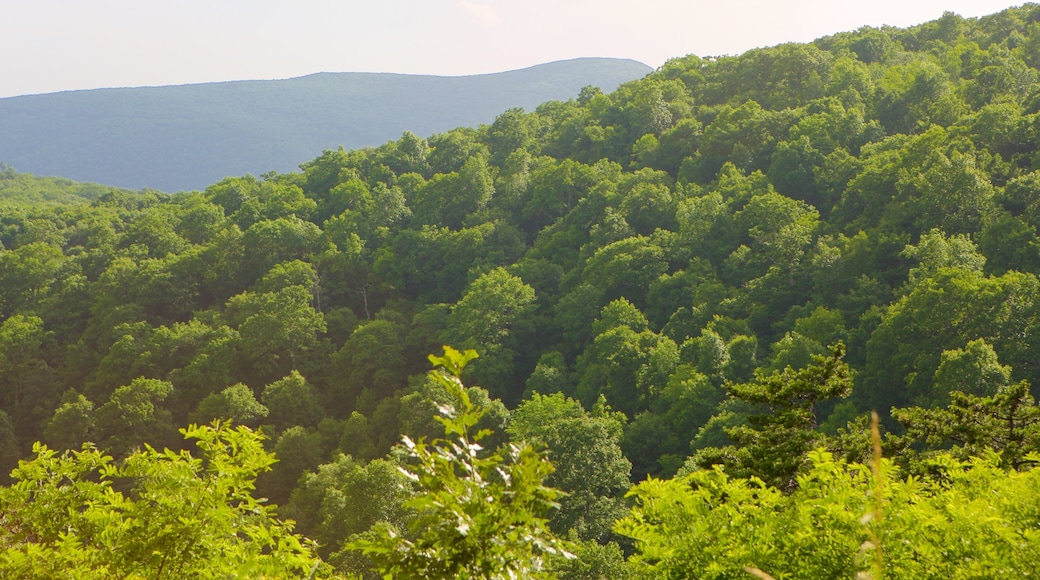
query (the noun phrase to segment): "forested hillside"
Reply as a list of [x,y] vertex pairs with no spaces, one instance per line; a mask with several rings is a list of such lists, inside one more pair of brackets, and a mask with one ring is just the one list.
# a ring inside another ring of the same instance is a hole
[[[573,100],[502,112],[491,124],[421,138],[410,132],[377,148],[326,151],[294,172],[229,178],[192,193],[104,192],[80,203],[42,204],[6,201],[0,219],[0,466],[6,474],[38,439],[54,450],[78,449],[85,440],[130,465],[181,465],[139,446],[219,453],[182,440],[176,429],[221,418],[261,431],[278,461],[269,472],[259,451],[239,469],[258,475],[255,490],[318,545],[322,573],[458,578],[544,572],[558,578],[841,577],[1027,577],[1038,573],[1040,413],[1034,402],[1040,375],[1040,7],[1031,4],[975,20],[952,15],[908,29],[871,28],[719,58],[682,57],[609,94],[589,88]],[[65,536],[31,527],[46,519],[25,490],[66,468],[45,457],[21,470],[1,500],[16,514],[0,521],[0,543],[30,555],[38,542],[58,551]],[[312,548],[273,519],[265,539],[284,537],[285,568],[265,573],[306,575]],[[216,426],[186,435],[254,448],[253,433]],[[268,554],[259,544],[231,552]],[[33,181],[8,170],[0,180]]]
[[503,110],[513,107],[532,108],[547,100],[571,98],[585,85],[601,86],[606,92],[652,71],[646,64],[624,59],[586,58],[548,63],[514,71],[457,77],[379,73],[320,73],[292,79],[225,82],[188,85],[85,90],[0,98],[0,160],[22,171],[135,188],[148,187],[170,192],[203,188],[227,176],[291,170],[327,148],[376,146],[408,130],[422,137],[461,126],[473,127],[490,122]]

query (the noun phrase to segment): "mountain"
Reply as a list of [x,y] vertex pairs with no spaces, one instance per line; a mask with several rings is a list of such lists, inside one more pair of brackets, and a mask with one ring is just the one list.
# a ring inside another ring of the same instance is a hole
[[[764,578],[852,578],[1037,577],[1040,467],[1040,5],[1031,4],[973,20],[951,13],[913,28],[869,28],[717,58],[681,57],[616,90],[498,116],[493,124],[395,140],[355,151],[327,150],[295,171],[225,179],[197,193],[119,192],[26,176],[0,164],[0,566],[0,578],[60,578],[116,575],[226,576],[243,569],[279,578],[334,577],[315,557],[346,577],[443,577],[448,566],[471,578],[555,542],[547,531],[573,541],[575,560],[545,555],[545,578],[740,577],[753,564]],[[296,522],[271,524],[272,513]]]
[[0,99],[0,160],[22,171],[132,188],[150,187],[165,191],[200,189],[228,175],[289,171],[327,149],[374,146],[398,137],[406,130],[424,136],[458,127],[489,123],[505,109],[520,107],[530,110],[546,101],[575,98],[583,86],[593,85],[609,92],[621,84],[644,76],[653,69],[631,59],[581,58],[499,73],[457,77],[376,73],[320,73],[286,80],[244,81],[172,86],[88,90],[24,96]]

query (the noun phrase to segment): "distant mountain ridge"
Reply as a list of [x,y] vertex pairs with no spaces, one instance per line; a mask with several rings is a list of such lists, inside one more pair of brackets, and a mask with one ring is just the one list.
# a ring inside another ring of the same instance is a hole
[[170,86],[89,90],[0,98],[0,160],[20,171],[130,188],[153,188],[169,192],[203,188],[227,176],[290,171],[328,149],[343,146],[348,149],[382,144],[408,131],[424,136],[458,127],[488,123],[507,108],[522,107],[529,110],[546,101],[575,98],[583,86],[594,85],[609,93],[621,84],[644,76],[653,70],[643,63],[627,59],[586,58],[555,62],[507,72],[457,77],[379,73],[320,73],[286,80],[240,81]]

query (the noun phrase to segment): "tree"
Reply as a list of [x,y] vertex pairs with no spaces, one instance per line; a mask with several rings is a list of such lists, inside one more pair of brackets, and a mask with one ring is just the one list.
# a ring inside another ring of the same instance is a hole
[[25,398],[31,396],[42,387],[49,369],[47,363],[41,358],[41,345],[46,336],[43,326],[43,320],[38,317],[17,314],[4,320],[0,327],[0,406],[17,411],[22,408]]
[[8,475],[12,469],[16,467],[21,457],[21,451],[16,434],[13,423],[7,413],[0,411],[0,483],[7,483],[9,479]]
[[592,330],[593,322],[599,314],[605,302],[603,289],[597,287],[591,284],[584,283],[578,285],[560,297],[556,303],[553,312],[553,319],[560,329],[564,354],[571,359],[581,353],[596,336]]
[[994,208],[993,199],[994,189],[987,174],[979,169],[975,157],[968,154],[954,154],[949,157],[935,152],[918,174],[906,176],[897,183],[900,194],[910,201],[916,217],[914,224],[919,231],[937,227],[952,235],[979,232],[983,220]]
[[627,580],[630,576],[629,571],[626,565],[624,552],[617,542],[613,542],[603,545],[593,541],[575,543],[574,558],[560,557],[554,557],[550,559],[549,572],[553,578],[561,580]]
[[1011,271],[999,277],[984,277],[980,273],[960,268],[946,268],[918,283],[905,295],[888,306],[866,345],[866,365],[857,378],[856,400],[859,407],[883,410],[908,404],[926,404],[934,399],[934,378],[944,351],[962,348],[971,340],[985,339],[1003,363],[1012,367],[1012,380],[1033,380],[1035,374],[1030,353],[1038,323],[1035,302],[1037,280],[1033,275]]
[[559,500],[560,507],[550,520],[551,527],[560,536],[571,530],[582,540],[594,540],[604,543],[610,538],[610,526],[626,509],[623,493],[628,489],[631,464],[623,455],[620,445],[625,419],[623,414],[611,411],[601,397],[591,412],[585,411],[579,402],[560,393],[543,396],[536,393],[511,413],[508,430],[513,440],[544,446],[546,458],[553,463],[555,470],[545,482],[566,494]]
[[533,171],[530,178],[530,196],[522,212],[526,232],[535,233],[567,213],[578,204],[601,178],[595,168],[570,159],[566,159],[561,162],[540,166]]
[[175,207],[168,204],[161,204],[149,208],[129,224],[129,228],[123,233],[118,246],[125,248],[136,246],[145,250],[149,258],[164,258],[170,255],[182,252],[188,246],[187,242],[176,233],[174,226],[177,220],[174,216]]
[[[704,128],[697,155],[693,159],[694,166],[692,179],[701,183],[711,181],[728,162],[745,172],[763,169],[767,157],[766,152],[770,150],[776,141],[782,113],[767,111],[755,100],[747,100],[737,107],[726,105],[719,107],[715,119]],[[685,170],[680,169],[681,176]]]
[[64,260],[64,256],[60,247],[44,242],[33,242],[8,251],[0,248],[0,317],[8,317],[16,313],[34,309],[50,292]]
[[582,272],[582,281],[602,289],[606,294],[608,301],[624,297],[640,308],[645,307],[647,290],[652,282],[667,270],[663,249],[651,239],[641,236],[636,236],[623,239],[609,244],[597,250],[587,262]]
[[771,371],[778,371],[791,366],[796,369],[804,368],[813,362],[813,355],[826,355],[826,349],[821,342],[811,339],[797,332],[788,332],[778,341],[771,345],[772,355],[767,368]]
[[728,383],[726,388],[731,397],[746,403],[767,406],[769,413],[747,416],[747,424],[726,428],[725,432],[738,446],[721,449],[701,451],[697,462],[704,466],[721,463],[742,477],[751,474],[772,486],[789,491],[797,485],[797,475],[806,467],[806,454],[821,443],[821,434],[815,430],[819,423],[815,408],[818,403],[829,399],[848,396],[851,390],[851,371],[842,360],[845,353],[844,345],[839,343],[830,347],[830,356],[813,356],[814,364],[797,370],[789,366],[768,375],[760,374],[753,382],[740,384]]
[[101,448],[119,457],[124,457],[143,444],[158,446],[172,445],[176,433],[170,412],[163,404],[173,390],[172,383],[155,379],[136,378],[127,385],[119,387],[113,392],[108,401],[97,409],[94,415],[95,436]]
[[297,371],[293,370],[286,376],[265,386],[260,398],[269,411],[268,418],[277,429],[281,430],[294,426],[310,427],[316,425],[322,415],[322,410],[319,403],[317,390]]
[[806,470],[798,476],[795,489],[788,495],[756,478],[733,478],[720,469],[700,470],[669,480],[651,479],[636,486],[630,494],[635,506],[627,517],[617,523],[616,531],[635,540],[637,552],[628,561],[637,577],[668,578],[919,578],[960,578],[1031,575],[1036,571],[1037,546],[1032,528],[1038,524],[1032,487],[1040,484],[1040,469],[1012,473],[1000,468],[992,455],[962,462],[943,453],[933,458],[938,480],[923,482],[917,477],[901,477],[890,462],[877,455],[869,465],[840,461],[819,448],[808,453]]
[[347,407],[356,406],[358,398],[366,389],[373,402],[390,396],[406,386],[407,371],[404,340],[405,327],[391,319],[376,319],[362,324],[355,329],[343,346],[332,358],[340,377],[336,380],[343,385],[340,403]]
[[951,124],[967,109],[966,105],[952,90],[950,77],[935,62],[923,59],[917,59],[904,64],[897,64],[886,68],[879,84],[877,97],[872,104],[878,119],[890,133],[912,133],[932,124],[943,126]]
[[631,417],[648,408],[663,388],[678,362],[679,352],[677,345],[668,337],[659,335],[648,329],[638,332],[628,325],[624,324],[602,331],[579,357],[576,364],[578,380],[576,395],[583,404],[592,406],[602,394],[611,406]]
[[261,420],[269,415],[269,409],[258,401],[250,388],[241,383],[223,389],[220,393],[213,393],[201,400],[191,416],[192,422],[203,423],[216,419],[227,420],[254,428],[258,427]]
[[277,462],[271,470],[258,476],[256,486],[258,493],[276,503],[283,503],[287,502],[303,474],[318,467],[322,460],[328,456],[323,448],[321,434],[313,430],[297,425],[288,428],[280,433],[273,450],[273,454]]
[[896,50],[895,41],[884,31],[876,28],[864,27],[857,31],[855,38],[849,43],[849,47],[859,60],[865,63],[883,62],[890,53]]
[[445,427],[445,438],[431,441],[403,439],[402,448],[409,466],[404,472],[417,486],[417,496],[405,502],[405,506],[415,510],[416,516],[409,528],[412,537],[399,535],[385,528],[377,529],[371,536],[353,541],[347,546],[368,556],[385,577],[462,579],[471,578],[489,578],[544,577],[545,556],[564,552],[565,544],[554,537],[548,529],[545,514],[556,505],[557,492],[542,482],[552,471],[552,465],[528,446],[509,445],[501,453],[482,454],[479,442],[488,432],[469,433],[482,416],[482,410],[472,404],[460,379],[466,364],[477,355],[474,351],[460,352],[445,346],[444,356],[429,358],[438,368],[430,376],[451,393],[455,403],[442,407],[443,416],[438,418]]
[[[443,425],[437,420],[440,415],[440,408],[456,404],[453,394],[428,376],[415,377],[420,383],[418,389],[402,397],[399,402],[399,435],[408,437],[414,441],[421,438],[431,439],[437,437],[444,429]],[[508,438],[506,431],[510,416],[509,411],[501,401],[491,397],[486,389],[478,386],[469,386],[466,393],[473,405],[482,409],[483,414],[475,426],[474,431],[488,431],[489,433],[482,441],[482,446],[487,449],[496,449],[506,442]],[[399,439],[398,433],[394,432],[392,438]]]
[[532,373],[525,382],[524,399],[531,399],[534,394],[549,395],[559,392],[567,392],[571,390],[571,384],[564,355],[558,351],[551,351],[541,355]]
[[[946,408],[919,408],[892,409],[893,417],[907,429],[905,435],[892,442],[893,447],[902,448],[912,461],[919,463],[933,455],[935,449],[946,449],[951,442],[955,445],[950,454],[964,460],[985,455],[991,451],[998,454],[1000,467],[1007,469],[1021,469],[1035,467],[1039,459],[1034,454],[1040,451],[1040,410],[1030,392],[1028,383],[1023,381],[1001,388],[989,397],[961,391],[953,391],[948,394],[950,401]],[[911,444],[925,444],[929,450],[918,459]]]
[[[333,460],[304,475],[289,502],[280,512],[293,518],[299,531],[319,543],[319,552],[325,556],[340,551],[346,541],[367,531],[378,523],[388,524],[398,531],[405,529],[412,513],[402,505],[412,494],[411,484],[392,459],[378,459],[365,463],[339,453]],[[362,572],[362,570],[344,570],[348,572]]]
[[[308,577],[322,566],[305,539],[291,532],[291,524],[274,518],[273,509],[252,496],[253,480],[275,461],[263,448],[260,435],[245,428],[216,423],[212,426],[192,426],[180,432],[200,450],[198,458],[185,451],[158,451],[150,447],[135,451],[118,464],[89,444],[79,450],[60,454],[38,443],[33,448],[34,457],[13,470],[14,484],[0,490],[0,511],[3,523],[0,527],[0,575],[22,578],[70,578],[135,577],[164,578],[203,577]],[[119,490],[129,483],[130,492]]]
[[624,214],[626,220],[638,234],[647,236],[651,235],[658,229],[676,230],[678,226],[676,219],[676,208],[678,201],[666,184],[644,182],[636,184],[630,191],[625,194],[620,208]]
[[1011,368],[999,363],[997,355],[991,346],[983,339],[977,339],[969,342],[963,349],[947,350],[942,353],[939,366],[936,370],[933,385],[934,402],[939,406],[944,406],[949,403],[950,394],[955,391],[959,391],[978,396],[992,396],[1010,384]]
[[[431,150],[427,156],[427,160],[433,173],[449,173],[458,171],[467,160],[476,155],[483,153],[486,158],[486,146],[476,139],[476,130],[466,127],[458,127],[446,132],[431,136],[428,140]],[[500,165],[503,158],[498,160],[492,160],[492,165]],[[510,152],[517,147],[511,147]]]
[[45,425],[43,430],[44,442],[50,447],[60,451],[78,448],[83,442],[94,440],[94,404],[83,395],[69,389],[65,394],[60,405]]
[[244,282],[250,283],[258,279],[278,263],[308,257],[320,249],[321,230],[314,224],[294,216],[275,219],[260,221],[248,227],[243,234],[244,256]]
[[469,376],[476,382],[489,387],[492,393],[502,399],[511,400],[517,398],[522,391],[519,381],[512,378],[515,373],[515,351],[519,348],[518,333],[521,337],[535,308],[535,291],[518,277],[511,275],[503,268],[497,268],[475,279],[462,298],[454,305],[442,338],[447,342],[469,348],[478,347],[485,354],[472,365]]
[[177,215],[178,220],[174,231],[182,238],[193,244],[207,244],[213,237],[226,223],[224,211],[222,207],[207,200],[200,194],[194,193],[180,196],[174,201],[180,206]]
[[814,147],[809,136],[803,135],[796,139],[780,142],[771,158],[768,174],[769,179],[780,193],[787,197],[804,201],[825,212],[829,210],[828,201],[820,195],[819,187],[815,180],[814,169],[823,164],[825,154]]
[[301,367],[319,347],[318,337],[326,328],[323,316],[311,306],[311,289],[298,285],[291,285],[274,292],[246,292],[233,297],[228,302],[224,315],[232,325],[237,327],[244,374],[252,384],[267,382]]
[[723,273],[730,282],[748,286],[754,302],[758,303],[758,316],[767,319],[777,317],[806,297],[806,285],[803,281],[807,276],[806,270],[810,263],[809,254],[818,224],[819,214],[806,204],[771,191],[765,194],[753,196],[743,208],[733,216],[736,231],[742,233],[742,243],[723,263]]
[[438,174],[423,185],[418,193],[414,208],[415,218],[422,223],[447,227],[457,230],[463,226],[467,216],[480,212],[487,208],[494,194],[493,178],[486,160],[483,156],[478,155],[467,160],[457,173]]
[[901,254],[904,257],[915,259],[919,264],[909,270],[909,283],[913,284],[932,276],[942,268],[956,267],[982,273],[987,258],[980,254],[977,247],[966,234],[947,236],[940,229],[935,228],[922,235],[917,245],[908,245]]
[[668,477],[676,472],[691,452],[690,443],[701,429],[719,410],[719,406],[725,397],[725,390],[689,364],[680,364],[668,378],[667,383],[649,411],[638,414],[626,427],[622,448],[626,456],[633,461],[632,481],[643,481],[648,474],[657,477]]

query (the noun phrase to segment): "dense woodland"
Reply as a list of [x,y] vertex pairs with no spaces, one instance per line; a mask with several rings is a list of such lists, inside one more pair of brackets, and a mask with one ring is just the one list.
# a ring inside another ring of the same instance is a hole
[[694,578],[1023,577],[1040,575],[1040,413],[1035,402],[1040,376],[1040,6],[1027,5],[975,20],[951,14],[911,29],[871,28],[724,57],[681,57],[608,95],[588,87],[574,100],[503,112],[492,124],[419,138],[412,133],[373,149],[327,151],[293,173],[228,178],[201,191],[171,195],[85,186],[3,170],[0,179],[0,466],[5,474],[26,457],[0,493],[0,565],[22,577],[119,573],[152,577],[309,574],[414,577]]

